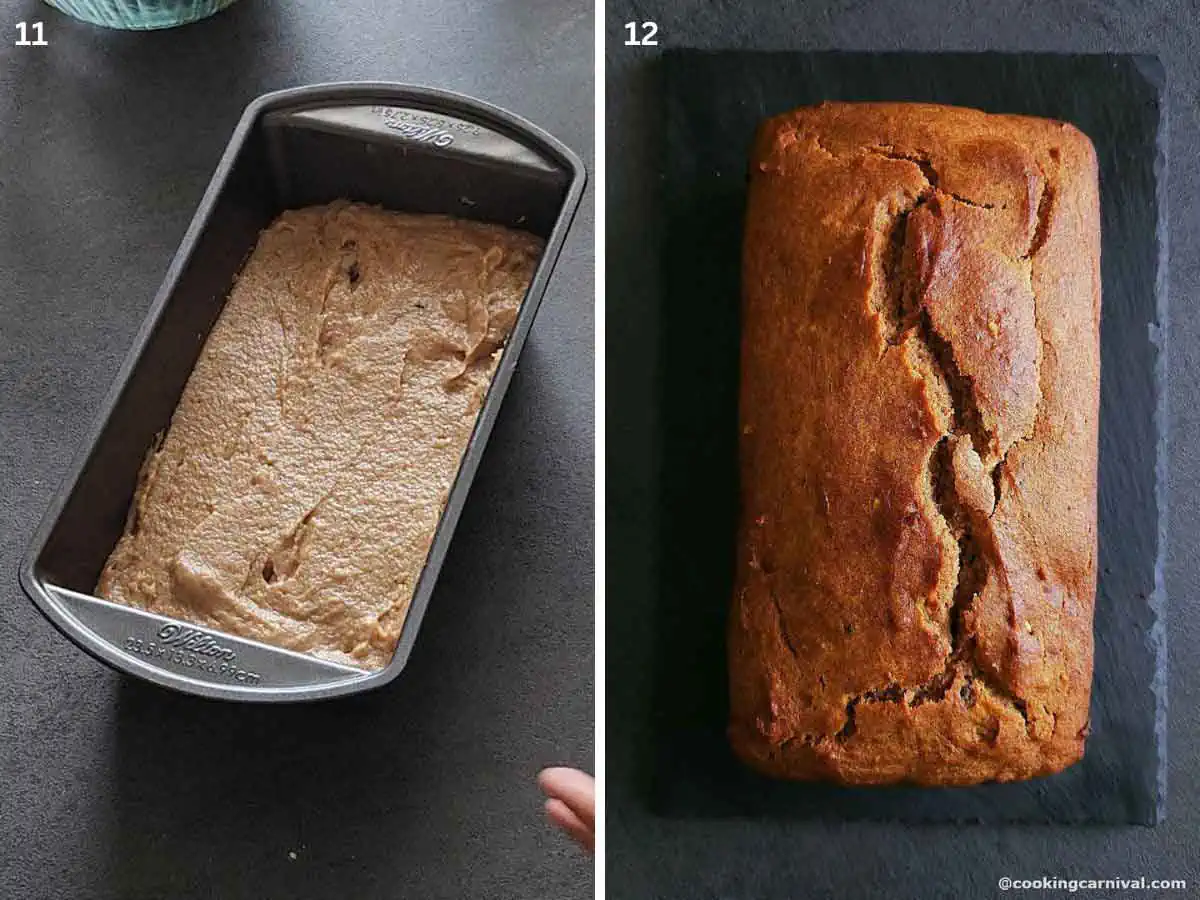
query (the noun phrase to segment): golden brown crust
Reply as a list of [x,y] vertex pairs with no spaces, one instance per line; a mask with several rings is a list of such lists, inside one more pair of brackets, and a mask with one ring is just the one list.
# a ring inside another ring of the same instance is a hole
[[744,246],[741,417],[741,516],[736,590],[730,626],[731,742],[741,758],[772,776],[860,783],[964,784],[1021,779],[1057,772],[1082,757],[1088,720],[1096,565],[1096,476],[1099,385],[1099,217],[1097,164],[1089,139],[1068,124],[920,104],[826,104],[773,118],[761,127],[753,150]]
[[402,215],[351,203],[288,211],[261,235],[197,361],[165,437],[146,460],[125,533],[104,567],[96,592],[114,601],[350,665],[376,669],[389,662],[464,449],[540,252],[541,241],[521,232],[437,216]]

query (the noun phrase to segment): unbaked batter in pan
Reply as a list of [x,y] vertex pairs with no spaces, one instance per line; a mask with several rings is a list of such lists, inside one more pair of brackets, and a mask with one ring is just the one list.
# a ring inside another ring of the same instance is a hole
[[96,586],[99,597],[338,662],[375,670],[390,660],[444,505],[488,386],[541,252],[540,239],[500,227],[433,216],[404,215],[345,203],[286,212],[262,234],[200,356],[165,435],[146,461],[125,530]]

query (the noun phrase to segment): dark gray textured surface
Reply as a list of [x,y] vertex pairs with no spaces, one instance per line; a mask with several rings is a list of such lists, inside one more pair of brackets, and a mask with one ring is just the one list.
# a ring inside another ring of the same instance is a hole
[[[662,83],[665,139],[662,203],[665,226],[662,310],[674,325],[662,334],[656,411],[664,465],[660,473],[660,579],[654,602],[656,668],[654,740],[641,750],[654,770],[654,808],[668,815],[691,817],[742,815],[799,818],[929,821],[1155,824],[1159,815],[1160,705],[1153,688],[1165,661],[1155,634],[1154,594],[1157,551],[1155,380],[1156,351],[1149,328],[1157,321],[1156,275],[1159,257],[1156,165],[1161,106],[1161,69],[1149,57],[987,54],[719,53],[674,51],[657,66]],[[739,297],[747,151],[759,120],[820,100],[922,100],[1070,121],[1086,133],[1096,148],[1100,173],[1103,301],[1099,475],[1099,574],[1095,610],[1095,669],[1086,757],[1054,777],[971,788],[853,788],[785,783],[756,776],[734,759],[725,734],[728,719],[725,636],[733,586],[737,509],[737,392],[740,339]]]
[[[0,898],[316,897],[590,897],[590,864],[542,821],[535,771],[550,762],[592,765],[592,205],[586,197],[500,414],[410,664],[396,683],[369,697],[310,707],[246,708],[193,700],[124,680],[81,653],[44,622],[14,581],[17,562],[132,338],[244,105],[263,91],[317,80],[372,79],[425,83],[475,95],[530,117],[590,160],[592,139],[592,12],[590,4],[521,0],[392,4],[248,0],[210,21],[173,32],[128,36],[72,23],[31,0],[20,0],[0,17],[0,485],[0,783]],[[17,19],[45,19],[49,49],[14,48],[8,33]]]
[[[657,897],[722,898],[811,897],[966,898],[1000,896],[996,881],[1003,876],[1188,878],[1194,893],[1200,885],[1196,843],[1200,817],[1195,807],[1200,760],[1197,742],[1200,615],[1191,603],[1200,571],[1196,548],[1200,421],[1194,399],[1200,390],[1199,315],[1192,300],[1200,283],[1200,170],[1195,149],[1200,138],[1200,68],[1190,52],[1200,35],[1196,3],[967,3],[942,0],[919,4],[842,2],[802,8],[794,4],[759,4],[754,11],[725,3],[611,3],[608,15],[608,209],[635,211],[664,175],[650,166],[618,166],[616,162],[645,152],[648,135],[662,128],[648,100],[644,50],[624,48],[621,25],[632,19],[657,19],[661,46],[705,48],[1141,52],[1159,55],[1168,73],[1171,333],[1168,398],[1170,431],[1165,582],[1169,598],[1168,810],[1166,823],[1156,827],[909,826],[872,823],[761,822],[748,818],[682,820],[652,815],[640,797],[638,758],[648,730],[640,715],[653,665],[653,634],[634,611],[653,608],[647,592],[661,574],[652,553],[660,523],[641,498],[654,495],[664,461],[647,405],[618,405],[612,400],[629,391],[655,389],[661,333],[673,323],[660,319],[652,301],[656,285],[621,278],[621,271],[653,271],[655,243],[614,217],[608,240],[609,261],[626,260],[622,269],[609,266],[607,347],[620,349],[621,366],[608,362],[608,595],[623,598],[624,615],[609,601],[607,655],[608,886],[610,898]],[[1130,896],[1168,896],[1147,890]]]

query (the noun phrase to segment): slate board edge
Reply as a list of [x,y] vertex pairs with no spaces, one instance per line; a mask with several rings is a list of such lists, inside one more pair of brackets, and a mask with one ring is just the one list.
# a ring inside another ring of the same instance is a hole
[[1169,330],[1169,228],[1168,206],[1169,85],[1165,67],[1156,55],[1134,55],[1134,64],[1145,79],[1160,84],[1159,124],[1155,148],[1154,170],[1157,212],[1158,256],[1155,282],[1157,323],[1150,326],[1150,339],[1157,349],[1155,369],[1157,451],[1155,463],[1155,497],[1158,519],[1154,573],[1154,588],[1150,600],[1154,621],[1151,631],[1151,641],[1157,657],[1156,675],[1152,684],[1157,705],[1156,732],[1159,753],[1157,815],[1154,825],[1164,823],[1167,813],[1168,779],[1168,662],[1166,616],[1169,603],[1165,583],[1165,562],[1167,539],[1169,416],[1167,389]]

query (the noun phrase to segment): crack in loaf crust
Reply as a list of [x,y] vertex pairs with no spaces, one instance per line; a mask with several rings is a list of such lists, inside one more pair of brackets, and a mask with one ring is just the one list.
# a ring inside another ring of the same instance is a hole
[[741,758],[770,776],[861,783],[965,784],[1022,779],[1057,772],[1081,758],[1088,726],[1096,565],[1096,493],[1100,293],[1097,165],[1090,140],[1068,124],[917,104],[828,104],[776,117],[762,125],[753,150],[744,245],[739,558],[730,632],[731,742]]
[[488,386],[541,252],[540,239],[499,227],[435,216],[403,215],[350,203],[285,212],[263,234],[240,275],[188,381],[164,439],[146,460],[125,531],[102,572],[96,593],[111,600],[342,663],[374,669],[390,661],[443,509]]

